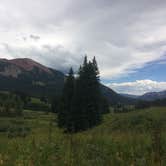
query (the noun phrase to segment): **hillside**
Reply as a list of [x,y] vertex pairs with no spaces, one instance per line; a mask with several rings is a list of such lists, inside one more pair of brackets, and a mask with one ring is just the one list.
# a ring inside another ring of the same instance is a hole
[[137,99],[141,96],[129,94],[121,93],[120,95],[124,96],[125,97],[134,98],[132,99]]
[[[22,59],[16,59],[10,60],[4,59],[0,59],[0,90],[11,91],[16,91],[23,92],[29,95],[38,97],[45,96],[49,97],[52,96],[60,95],[62,92],[64,81],[65,75],[61,72],[54,69],[49,68],[34,61],[30,59],[24,58]],[[119,102],[130,104],[128,103],[132,103],[136,100],[126,97],[122,96],[118,94],[111,89],[103,85],[101,85],[102,92],[103,94],[108,100],[110,104],[115,104]]]
[[111,89],[103,85],[101,85],[102,92],[105,97],[106,97],[110,104],[115,104],[119,103],[128,104],[134,104],[136,101],[137,100],[130,97],[124,96],[120,94],[117,93]]
[[16,59],[12,60],[0,59],[0,90],[13,91],[18,91],[26,93],[33,96],[52,96],[59,95],[61,92],[63,87],[64,79],[64,75],[62,72],[52,69],[46,67],[30,59]]
[[166,89],[165,91],[157,92],[152,92],[146,93],[143,95],[139,97],[139,98],[143,100],[152,101],[160,99],[165,99],[166,97]]
[[122,96],[134,99],[143,100],[148,101],[152,101],[166,99],[166,89],[165,91],[155,92],[149,92],[139,96],[139,95],[124,94],[119,94]]

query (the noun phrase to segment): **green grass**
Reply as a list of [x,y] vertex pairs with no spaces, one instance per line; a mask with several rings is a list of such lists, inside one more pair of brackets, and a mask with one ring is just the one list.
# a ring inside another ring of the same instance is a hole
[[[42,112],[37,112],[26,110],[23,117],[15,118],[0,118],[0,137],[0,165],[9,166],[94,166],[155,166],[160,165],[165,166],[166,164],[166,108],[151,108],[149,109],[125,113],[113,114],[108,114],[104,116],[104,119],[102,124],[90,130],[71,135],[72,134],[64,134],[62,130],[57,127],[56,120],[56,115],[51,113],[47,114]],[[153,147],[153,134],[156,126],[161,126],[161,138],[159,142],[161,141],[161,150],[159,158],[155,161],[157,153]],[[12,133],[16,133],[12,138],[8,136],[9,128],[13,128]]]
[[34,103],[40,104],[43,103],[39,98],[31,97],[31,102]]

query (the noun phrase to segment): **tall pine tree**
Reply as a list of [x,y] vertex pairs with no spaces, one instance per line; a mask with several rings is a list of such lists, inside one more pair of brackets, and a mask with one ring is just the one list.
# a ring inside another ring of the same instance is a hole
[[66,78],[64,86],[62,98],[61,105],[60,109],[58,113],[58,123],[60,127],[63,127],[67,129],[65,130],[71,130],[72,126],[72,107],[74,91],[75,78],[74,77],[73,69],[71,68],[67,77]]
[[95,57],[94,56],[93,60],[88,62],[87,57],[86,55],[83,63],[80,67],[78,72],[78,76],[75,80],[74,76],[73,71],[71,68],[69,74],[65,82],[60,112],[59,110],[58,115],[58,121],[59,126],[64,128],[69,132],[75,132],[88,129],[100,123],[102,118],[101,112],[102,106],[101,101],[102,103],[102,96],[100,90],[100,83],[99,72],[97,64]]
[[85,56],[83,64],[80,68],[78,75],[79,75],[76,82],[74,105],[75,113],[75,130],[84,130],[93,126],[97,125],[101,121],[100,104],[100,100],[101,92],[100,94],[99,74],[98,67],[95,58],[94,58],[92,62],[90,60],[88,63],[87,58],[86,56]]

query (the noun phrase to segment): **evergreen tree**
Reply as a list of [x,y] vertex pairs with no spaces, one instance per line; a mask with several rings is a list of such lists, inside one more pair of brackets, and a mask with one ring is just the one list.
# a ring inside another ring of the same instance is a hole
[[109,107],[109,103],[105,97],[103,96],[101,99],[101,106],[100,104],[101,108],[100,107],[102,114],[105,114],[110,112]]
[[70,130],[71,126],[72,118],[71,120],[72,115],[71,111],[72,107],[72,103],[74,92],[74,83],[75,79],[74,76],[73,69],[71,68],[67,77],[66,78],[64,86],[62,99],[60,109],[58,112],[58,123],[60,127],[63,127],[67,129],[68,130]]
[[89,61],[88,63],[87,61],[87,57],[85,56],[83,65],[81,66],[78,75],[79,73],[79,75],[76,82],[75,99],[74,98],[75,102],[74,104],[75,106],[74,110],[75,114],[75,130],[84,130],[98,124],[101,120],[100,103],[100,95],[101,97],[98,70],[97,63],[94,57],[93,62]]
[[93,60],[93,64],[95,72],[96,72],[96,75],[99,79],[99,72],[97,62],[95,56],[94,56]]
[[100,123],[102,118],[102,110],[104,109],[104,113],[108,112],[108,106],[105,100],[103,100],[103,96],[101,95],[100,88],[100,83],[99,72],[97,64],[95,57],[94,56],[93,60],[88,62],[87,57],[86,55],[83,63],[80,67],[78,72],[78,76],[75,80],[72,68],[70,70],[69,74],[66,79],[64,87],[61,105],[60,111],[59,109],[58,114],[58,122],[59,126],[64,128],[69,132],[75,132],[88,129]]

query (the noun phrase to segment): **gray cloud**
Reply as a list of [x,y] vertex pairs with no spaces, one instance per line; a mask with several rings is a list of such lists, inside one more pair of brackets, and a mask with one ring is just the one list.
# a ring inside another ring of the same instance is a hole
[[[72,2],[67,0],[61,0],[60,2],[56,0],[40,0],[36,1],[16,0],[11,1],[9,0],[1,0],[0,9],[0,27],[1,43],[7,43],[7,47],[0,47],[1,57],[29,57],[39,61],[52,67],[65,70],[71,65],[77,68],[84,54],[86,53],[91,57],[96,55],[100,68],[102,78],[109,79],[123,76],[145,65],[150,62],[160,59],[164,54],[166,50],[166,9],[165,11],[166,1],[160,0],[142,0],[138,1],[128,0],[90,0],[72,0]],[[26,36],[26,42],[19,40],[18,36]],[[27,40],[28,37],[34,40]]]
[[82,59],[81,59],[70,52],[60,45],[55,47],[48,45],[42,45],[42,46],[37,48],[37,47],[32,46],[27,48],[14,47],[5,43],[3,43],[3,47],[4,46],[7,53],[12,55],[13,58],[20,58],[24,57],[33,59],[49,67],[51,67],[55,69],[58,69],[64,72],[64,73],[68,72],[69,68],[73,66],[72,65],[70,64],[75,64],[73,67],[76,72],[80,64]]
[[31,34],[29,37],[35,41],[38,41],[40,38],[40,36],[35,35]]

